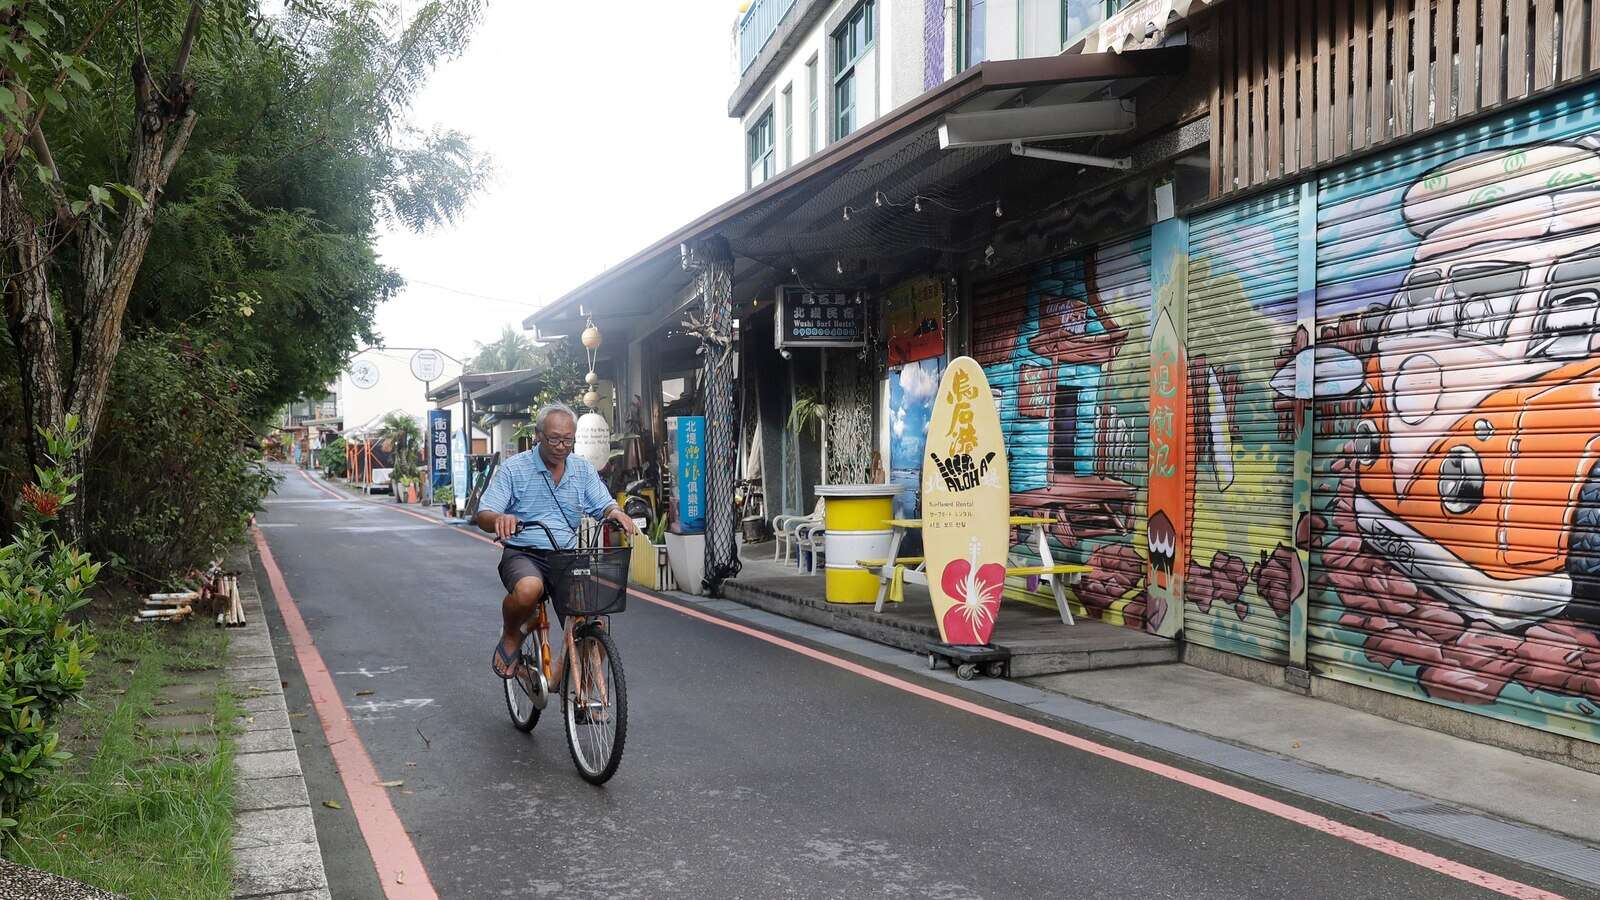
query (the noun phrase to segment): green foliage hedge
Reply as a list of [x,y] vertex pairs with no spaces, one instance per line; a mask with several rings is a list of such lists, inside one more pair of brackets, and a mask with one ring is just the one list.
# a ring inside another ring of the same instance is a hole
[[246,415],[262,386],[261,374],[228,366],[223,339],[203,331],[180,334],[150,330],[134,335],[118,357],[106,420],[89,461],[85,495],[88,546],[100,556],[116,559],[120,568],[144,582],[168,583],[216,558],[225,548],[244,539],[248,521],[276,480],[256,453],[256,426]]

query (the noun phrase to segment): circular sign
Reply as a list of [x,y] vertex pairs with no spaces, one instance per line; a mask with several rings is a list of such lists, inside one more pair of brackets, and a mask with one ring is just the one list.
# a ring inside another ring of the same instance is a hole
[[350,377],[353,384],[358,388],[367,389],[376,385],[379,380],[379,370],[370,360],[356,360],[350,367]]
[[411,359],[410,366],[412,372],[416,378],[425,382],[430,382],[439,378],[444,370],[444,362],[442,354],[434,350],[424,349],[415,353]]

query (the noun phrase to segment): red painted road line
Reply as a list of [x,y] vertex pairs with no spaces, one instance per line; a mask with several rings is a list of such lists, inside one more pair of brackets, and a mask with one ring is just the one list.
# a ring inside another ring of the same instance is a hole
[[925,699],[930,700],[1119,763],[1192,787],[1439,873],[1513,898],[1561,898],[1556,894],[1480,870],[1204,776],[1118,750],[1054,728],[957,698],[788,640],[632,589],[630,594],[661,607],[732,630]]
[[252,529],[252,535],[284,621],[342,781],[388,900],[439,900],[423,864],[391,801],[334,685],[333,679],[312,639],[260,529]]
[[[628,593],[649,603],[746,635],[908,693],[1194,788],[1395,858],[1502,895],[1523,900],[1561,900],[1563,896],[1481,870],[1281,802],[1186,770],[1150,760],[1032,721],[945,694],[795,642],[630,588]],[[392,510],[449,527],[446,523],[402,509]],[[451,530],[494,545],[494,540],[452,527]],[[332,493],[303,470],[298,470],[316,487]]]

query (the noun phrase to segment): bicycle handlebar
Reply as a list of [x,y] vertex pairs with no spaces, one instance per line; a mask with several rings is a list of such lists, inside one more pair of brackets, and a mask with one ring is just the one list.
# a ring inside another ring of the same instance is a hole
[[[550,529],[544,522],[537,520],[518,521],[516,531],[512,534],[518,534],[532,526],[537,526],[544,531],[551,548],[557,548],[557,544]],[[622,530],[622,525],[608,518],[604,518],[599,521],[602,532],[608,527]],[[496,542],[505,543],[502,539],[496,538]]]

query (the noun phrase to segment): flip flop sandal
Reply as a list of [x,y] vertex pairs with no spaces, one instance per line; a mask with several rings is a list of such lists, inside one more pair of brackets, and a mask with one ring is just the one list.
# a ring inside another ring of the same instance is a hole
[[[491,668],[495,675],[503,680],[510,680],[517,677],[518,670],[522,665],[520,657],[520,649],[506,652],[503,641],[497,641],[491,663]],[[505,669],[503,674],[495,663],[503,664]]]

